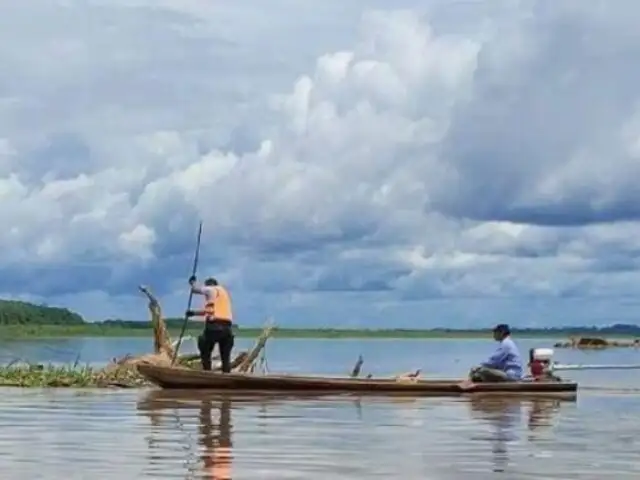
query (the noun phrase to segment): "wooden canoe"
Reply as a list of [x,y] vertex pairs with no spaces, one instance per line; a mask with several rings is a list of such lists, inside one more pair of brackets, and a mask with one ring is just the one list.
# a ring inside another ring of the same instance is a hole
[[463,386],[461,380],[451,379],[416,380],[412,381],[398,380],[394,378],[367,378],[369,379],[288,375],[257,375],[232,373],[228,374],[209,372],[181,367],[171,367],[142,364],[137,367],[140,374],[154,384],[164,389],[193,389],[231,392],[245,394],[264,394],[265,392],[331,394],[353,393],[375,395],[405,394],[415,396],[457,396],[471,394],[493,394],[503,396],[532,396],[575,397],[577,390],[577,382],[526,382],[477,383],[470,386]]

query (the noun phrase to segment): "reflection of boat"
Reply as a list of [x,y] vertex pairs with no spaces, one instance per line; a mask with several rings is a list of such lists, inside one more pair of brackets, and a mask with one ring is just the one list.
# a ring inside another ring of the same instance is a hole
[[527,423],[528,427],[531,431],[546,427],[551,426],[555,415],[557,414],[561,407],[561,402],[557,400],[539,400],[534,402],[533,401],[529,410]]
[[575,397],[577,390],[577,384],[573,382],[511,382],[466,384],[458,379],[438,379],[430,380],[383,378],[341,378],[287,375],[269,375],[261,376],[235,373],[223,374],[180,367],[167,367],[144,364],[138,366],[139,373],[151,382],[165,389],[191,389],[229,391],[246,394],[264,394],[264,392],[306,392],[318,394],[352,393],[369,394],[404,394],[420,396],[457,396],[467,394],[494,394],[502,396],[535,396],[539,395],[546,396]]
[[327,398],[323,395],[317,395],[304,393],[278,394],[270,394],[266,392],[261,395],[245,395],[228,392],[217,393],[204,390],[190,390],[168,389],[166,390],[149,390],[137,403],[138,411],[151,414],[160,412],[164,410],[189,409],[196,409],[200,407],[200,402],[219,402],[223,400],[233,403],[234,408],[244,405],[258,405],[262,406],[294,400],[303,400]]
[[473,416],[481,420],[487,421],[492,427],[492,434],[489,440],[492,444],[493,462],[493,472],[502,472],[506,470],[509,461],[508,444],[516,440],[518,427],[522,420],[522,412],[527,410],[527,428],[532,432],[541,428],[551,426],[554,416],[558,413],[562,403],[574,402],[576,400],[540,398],[534,398],[526,400],[515,398],[494,398],[471,397],[468,402]]
[[527,424],[530,430],[551,425],[553,416],[558,412],[562,404],[575,403],[576,399],[564,398],[533,398],[529,399],[509,398],[492,398],[472,397],[469,402],[470,407],[473,415],[481,419],[488,420],[494,420],[498,419],[505,420],[506,418],[520,420],[520,414],[525,407],[528,407]]

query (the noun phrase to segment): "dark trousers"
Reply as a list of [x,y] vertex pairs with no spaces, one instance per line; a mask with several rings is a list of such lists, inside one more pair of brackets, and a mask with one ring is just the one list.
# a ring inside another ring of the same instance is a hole
[[470,379],[474,382],[484,382],[488,383],[505,382],[512,381],[504,371],[486,367],[482,366],[476,368],[471,371],[470,375]]
[[218,345],[222,364],[222,371],[229,374],[231,370],[231,354],[234,344],[234,336],[230,322],[212,321],[205,323],[205,327],[203,332],[198,339],[198,346],[203,370],[211,371],[212,367],[212,354],[216,344]]

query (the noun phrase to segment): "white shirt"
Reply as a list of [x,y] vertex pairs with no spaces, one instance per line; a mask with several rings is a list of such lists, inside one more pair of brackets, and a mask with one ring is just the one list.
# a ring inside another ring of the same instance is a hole
[[205,296],[205,303],[215,302],[215,300],[218,294],[217,290],[215,286],[209,286],[201,285],[203,286],[198,286],[194,284],[192,287],[192,292],[198,294]]

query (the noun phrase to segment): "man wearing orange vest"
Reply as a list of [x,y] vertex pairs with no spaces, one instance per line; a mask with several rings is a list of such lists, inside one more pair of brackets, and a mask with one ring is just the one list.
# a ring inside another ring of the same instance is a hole
[[219,348],[223,373],[229,373],[231,369],[231,354],[234,344],[234,336],[232,328],[232,310],[230,297],[226,289],[218,284],[215,278],[206,279],[203,286],[197,286],[195,275],[189,279],[192,293],[204,296],[204,305],[203,310],[197,311],[190,310],[186,312],[188,318],[196,316],[202,317],[205,324],[203,332],[198,339],[198,346],[203,370],[212,370],[212,354],[216,344]]

